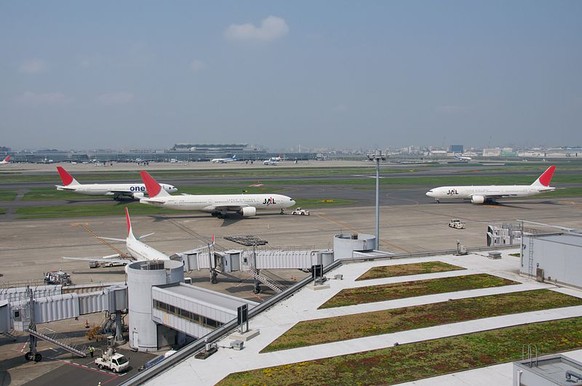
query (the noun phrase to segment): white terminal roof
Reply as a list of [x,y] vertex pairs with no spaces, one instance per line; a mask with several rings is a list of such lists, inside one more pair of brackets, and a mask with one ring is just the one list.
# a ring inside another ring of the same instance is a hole
[[258,305],[258,303],[252,301],[239,298],[203,288],[183,283],[176,284],[155,286],[160,290],[171,293],[176,296],[188,301],[196,300],[196,303],[208,306],[212,308],[219,309],[236,314],[236,309],[240,306],[247,304],[254,306]]
[[[546,288],[582,298],[582,290],[560,288],[519,276],[520,258],[509,255],[517,250],[502,251],[502,259],[489,259],[486,252],[459,256],[448,255],[419,258],[384,260],[345,264],[330,272],[325,276],[332,278],[343,274],[343,280],[328,280],[329,289],[314,290],[309,286],[250,320],[249,329],[261,331],[259,336],[244,342],[244,349],[240,351],[222,348],[205,360],[196,359],[192,357],[145,383],[149,385],[209,385],[217,383],[231,373],[361,352],[391,347],[396,343],[400,344],[427,340],[535,322],[582,316],[582,306],[571,307],[501,316],[361,338],[262,354],[258,353],[299,321],[447,301],[452,298],[465,298]],[[327,309],[317,308],[343,289],[433,278],[457,276],[477,273],[488,273],[522,283],[517,285],[470,290]],[[482,385],[513,386],[513,363],[500,365],[411,382],[404,385],[429,385],[433,386]],[[464,267],[466,270],[358,281],[354,280],[374,266],[394,265],[427,261],[440,261]],[[576,360],[582,360],[582,350],[565,354]],[[230,347],[230,342],[236,338],[226,338],[217,343],[219,347]]]

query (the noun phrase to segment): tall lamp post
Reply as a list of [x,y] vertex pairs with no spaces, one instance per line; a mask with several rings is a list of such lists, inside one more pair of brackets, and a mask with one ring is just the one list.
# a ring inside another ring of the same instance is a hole
[[379,249],[379,241],[380,243],[379,234],[379,217],[380,213],[379,204],[379,189],[380,179],[379,175],[380,163],[381,160],[386,160],[386,155],[382,154],[381,150],[376,150],[375,152],[367,155],[369,160],[375,161],[376,165],[376,192],[375,207],[376,211],[375,226],[376,248],[374,249]]

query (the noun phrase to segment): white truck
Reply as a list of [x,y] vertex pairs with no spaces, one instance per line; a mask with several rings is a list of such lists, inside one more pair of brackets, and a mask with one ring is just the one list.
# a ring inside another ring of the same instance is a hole
[[465,228],[465,224],[459,219],[451,219],[449,223],[449,227],[456,229],[463,229]]
[[302,207],[298,207],[292,211],[291,214],[294,215],[305,215],[309,216],[310,214],[311,213],[307,210],[300,208]]
[[107,369],[115,373],[125,372],[129,367],[129,360],[123,355],[115,352],[114,348],[108,348],[106,352],[99,358],[95,359],[95,364],[101,369]]

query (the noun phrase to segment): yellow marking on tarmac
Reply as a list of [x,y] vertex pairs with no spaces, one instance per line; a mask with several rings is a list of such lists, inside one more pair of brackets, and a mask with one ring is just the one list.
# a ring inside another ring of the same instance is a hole
[[353,233],[360,233],[359,231],[355,229],[349,224],[338,221],[328,217],[322,214],[318,213],[315,214],[315,215],[327,221],[335,224],[340,226],[343,230],[344,227],[351,231]]
[[74,225],[82,228],[88,233],[94,237],[100,242],[106,246],[110,248],[120,255],[120,257],[127,257],[127,253],[124,252],[119,249],[106,240],[99,238],[99,236],[90,228],[88,223],[75,223]]

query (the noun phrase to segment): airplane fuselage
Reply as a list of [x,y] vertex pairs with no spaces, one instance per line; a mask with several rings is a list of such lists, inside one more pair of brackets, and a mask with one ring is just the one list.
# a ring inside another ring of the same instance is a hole
[[286,196],[277,194],[250,194],[228,195],[185,195],[156,198],[143,198],[139,202],[153,205],[162,206],[168,208],[182,210],[194,210],[208,212],[215,212],[219,208],[235,208],[254,207],[258,210],[267,209],[283,209],[295,205],[295,201]]
[[[123,194],[140,196],[146,194],[146,186],[142,183],[136,183],[132,184],[84,184],[64,186],[61,185],[57,186],[57,190],[66,191],[71,191],[82,194],[91,195],[119,195]],[[166,184],[160,184],[164,190],[168,191],[169,193],[177,191],[176,187]]]
[[503,185],[499,186],[493,185],[487,186],[445,186],[432,189],[426,193],[427,196],[432,197],[438,200],[443,199],[472,199],[477,196],[487,199],[492,199],[504,197],[525,197],[545,192],[549,192],[556,189],[553,187],[535,187],[528,185]]
[[126,247],[128,251],[133,258],[138,261],[165,260],[169,260],[169,256],[138,240],[134,238],[128,237],[126,240]]

